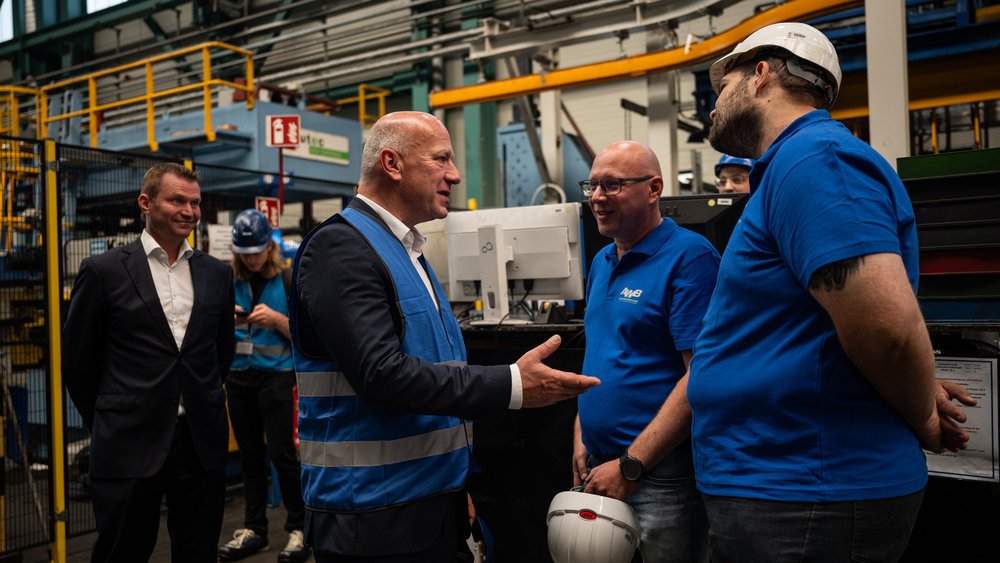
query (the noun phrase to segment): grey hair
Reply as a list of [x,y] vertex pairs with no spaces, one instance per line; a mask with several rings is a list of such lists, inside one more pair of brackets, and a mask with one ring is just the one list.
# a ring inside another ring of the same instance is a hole
[[386,148],[394,150],[402,157],[412,146],[412,127],[406,127],[407,120],[381,120],[373,126],[364,145],[361,158],[361,183],[366,183],[370,181],[374,172],[380,169],[380,153]]

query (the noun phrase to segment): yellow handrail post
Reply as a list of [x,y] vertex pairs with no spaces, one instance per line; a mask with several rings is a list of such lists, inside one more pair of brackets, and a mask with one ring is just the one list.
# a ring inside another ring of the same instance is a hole
[[207,142],[214,142],[216,138],[215,132],[212,128],[212,120],[211,113],[212,109],[211,90],[212,79],[211,72],[211,58],[207,44],[202,49],[203,64],[204,100],[204,125]]
[[249,88],[246,97],[247,108],[248,110],[253,108],[255,103],[255,98],[256,96],[253,90],[254,74],[253,58],[248,56],[246,59],[246,84]]
[[48,95],[46,92],[42,91],[38,95],[39,104],[38,102],[38,139],[44,139],[48,137],[48,103],[47,105]]
[[145,67],[146,101],[147,141],[151,151],[158,152],[158,143],[155,137],[155,112],[153,95],[155,90],[152,64],[146,61]]
[[12,127],[11,136],[18,136],[19,130],[19,109],[16,97],[13,91],[11,91],[9,96],[10,100],[9,106],[11,114],[11,118],[10,122]]
[[978,102],[970,105],[970,112],[972,116],[972,122],[974,141],[974,149],[979,149],[983,148],[982,143],[982,135],[980,117],[979,106]]
[[54,524],[54,541],[51,552],[53,563],[66,563],[66,534],[65,451],[63,389],[61,366],[61,318],[62,286],[59,269],[59,244],[58,185],[56,151],[56,142],[47,139],[44,144],[46,170],[45,179],[45,229],[46,259],[47,325],[49,340],[51,410],[50,415],[50,426],[52,434],[51,451],[51,465]]
[[936,108],[932,110],[930,123],[931,127],[931,146],[933,154],[939,154],[938,137],[938,117]]
[[93,77],[88,77],[88,107],[92,110],[88,113],[89,117],[88,127],[90,138],[90,144],[92,148],[97,148],[98,126],[98,121],[96,112],[93,109],[97,102],[96,81]]

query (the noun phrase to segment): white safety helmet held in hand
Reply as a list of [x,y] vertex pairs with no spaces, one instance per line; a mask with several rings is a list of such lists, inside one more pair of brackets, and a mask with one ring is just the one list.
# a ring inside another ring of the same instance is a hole
[[732,52],[713,63],[710,69],[710,79],[715,92],[719,93],[721,78],[737,64],[751,57],[759,51],[773,49],[789,53],[823,71],[819,73],[791,58],[786,59],[786,64],[790,73],[808,81],[826,91],[828,104],[832,105],[839,91],[842,75],[837,54],[833,45],[825,35],[814,27],[801,23],[786,22],[769,25],[756,31],[735,47]]
[[550,504],[547,519],[549,552],[555,563],[629,563],[640,543],[640,528],[633,510],[628,504],[612,498],[575,491],[565,491],[557,494]]

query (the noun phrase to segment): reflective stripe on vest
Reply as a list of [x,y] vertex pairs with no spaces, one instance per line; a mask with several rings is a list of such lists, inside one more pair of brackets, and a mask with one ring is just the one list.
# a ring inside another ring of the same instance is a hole
[[[340,397],[355,396],[356,392],[341,372],[320,371],[316,372],[296,372],[298,395],[302,397]],[[460,361],[437,362],[438,365],[450,365],[465,366],[468,362]]]
[[[467,445],[472,441],[463,422],[453,417],[391,412],[364,401],[330,357],[306,357],[296,345],[293,351],[299,387],[300,407],[299,435],[301,448],[303,497],[309,508],[332,511],[362,511],[403,504],[461,488],[468,474],[469,460]],[[439,364],[464,365],[466,358],[460,330],[442,289],[428,265],[428,274],[440,304],[440,313],[400,242],[383,227],[365,214],[350,208],[326,222],[303,240],[296,257],[292,283],[297,285],[298,262],[314,233],[335,222],[347,222],[359,232],[386,266],[391,276],[405,328],[400,348],[403,353]],[[293,341],[297,341],[300,323],[309,323],[307,309],[297,304],[297,295],[293,295],[292,327]]]
[[380,466],[405,462],[447,453],[467,447],[467,440],[464,425],[460,425],[413,436],[394,440],[341,442],[332,443],[326,442],[300,441],[301,464],[324,467],[339,467],[343,466],[362,467]]

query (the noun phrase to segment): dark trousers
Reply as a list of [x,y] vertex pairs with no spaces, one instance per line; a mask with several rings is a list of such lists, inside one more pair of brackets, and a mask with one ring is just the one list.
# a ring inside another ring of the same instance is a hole
[[293,388],[295,384],[295,373],[252,370],[232,372],[226,385],[230,420],[240,452],[244,482],[245,508],[244,525],[266,539],[269,532],[266,514],[267,482],[269,474],[268,457],[275,466],[282,498],[287,514],[284,528],[288,531],[304,529],[304,506],[301,494],[300,466],[293,440]]
[[923,490],[906,496],[868,501],[823,503],[787,502],[703,495],[708,517],[711,555],[713,563],[790,563],[893,562],[899,559],[907,546],[923,497]]
[[98,535],[92,554],[92,563],[140,563],[148,560],[156,545],[160,522],[161,502],[165,496],[168,509],[167,525],[171,544],[171,560],[175,563],[208,563],[217,561],[217,544],[222,525],[225,496],[225,478],[223,470],[207,471],[203,469],[195,452],[187,422],[182,419],[178,422],[168,459],[159,472],[148,478],[119,479],[91,478],[91,485]]
[[[313,548],[316,563],[449,563],[472,560],[465,540],[470,533],[466,495],[465,491],[443,495],[400,507],[363,513],[330,513],[307,510],[307,541]],[[400,550],[401,545],[422,545],[419,551]],[[344,555],[345,551],[357,555]]]

